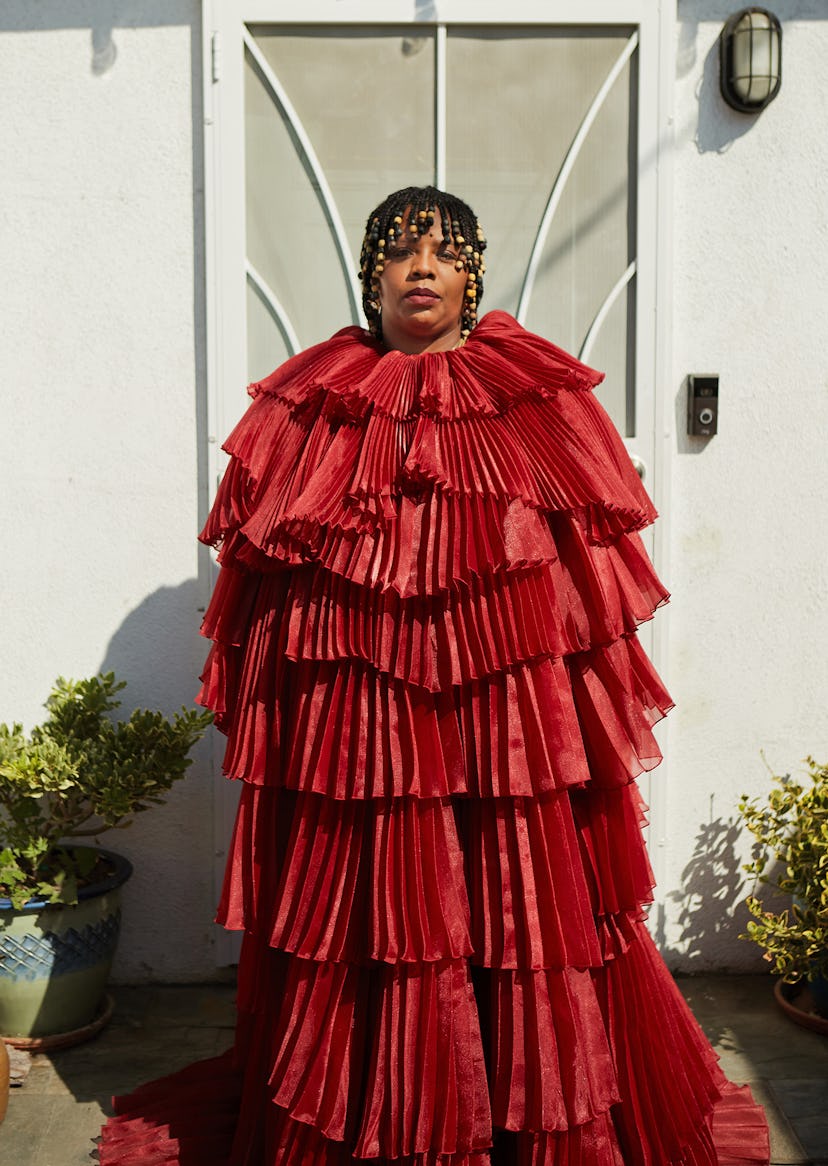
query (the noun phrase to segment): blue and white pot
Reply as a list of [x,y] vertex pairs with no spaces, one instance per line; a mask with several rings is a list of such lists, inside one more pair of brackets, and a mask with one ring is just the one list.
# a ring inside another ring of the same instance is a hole
[[111,874],[100,882],[80,889],[78,904],[70,906],[33,899],[21,909],[14,909],[8,900],[0,899],[0,1034],[11,1037],[36,1038],[75,1031],[91,1023],[102,1004],[120,930],[120,889],[133,872],[130,862],[118,854],[95,848],[96,855],[109,861]]

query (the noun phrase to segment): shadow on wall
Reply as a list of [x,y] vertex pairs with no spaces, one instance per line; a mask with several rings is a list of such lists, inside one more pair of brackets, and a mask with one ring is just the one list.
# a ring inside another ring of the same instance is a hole
[[204,608],[204,584],[193,578],[177,586],[161,587],[144,599],[124,620],[109,642],[99,669],[104,672],[113,671],[128,683],[124,698],[129,705],[157,708],[169,713],[184,705],[191,706],[199,687],[198,676],[202,669],[208,645],[198,634]]
[[[695,136],[695,143],[699,153],[715,152],[724,153],[754,126],[755,118],[740,114],[730,108],[721,98],[719,90],[719,43],[717,35],[705,58],[696,90],[698,106],[698,118]],[[704,21],[724,22],[739,6],[714,1],[707,3],[680,3],[679,8],[679,33],[676,63],[677,76],[682,77],[697,69],[699,46],[699,26]]]
[[[749,940],[741,940],[751,916],[744,902],[750,892],[772,909],[777,910],[786,904],[776,891],[755,882],[741,870],[745,852],[740,844],[745,832],[740,818],[717,818],[701,824],[695,838],[693,854],[681,874],[681,889],[668,895],[666,899],[679,907],[676,920],[681,929],[679,936],[672,944],[666,941],[666,909],[663,903],[657,905],[651,918],[653,936],[668,966],[682,976],[727,970],[731,960],[727,953],[735,943],[741,943],[755,954],[759,951]],[[706,1029],[709,1039],[725,1048],[731,1047],[732,1034],[724,1018],[719,1032]]]
[[[232,961],[213,921],[218,897],[215,836],[217,812],[225,836],[232,821],[231,791],[215,790],[216,733],[210,730],[191,752],[192,766],[152,812],[140,815],[119,838],[104,835],[104,841],[133,861],[134,875],[125,888],[123,930],[113,971],[113,981],[124,983],[185,980],[202,981],[214,978],[217,965]],[[169,716],[184,706],[193,707],[208,646],[198,631],[203,614],[204,586],[194,577],[176,586],[160,587],[145,598],[128,614],[110,640],[99,667],[127,681],[121,712],[127,714],[135,707],[159,709]],[[158,897],[158,887],[176,890]]]
[[31,0],[5,0],[0,9],[0,29],[15,30],[47,30],[77,28],[87,28],[91,31],[92,67],[94,72],[104,71],[110,65],[95,68],[96,58],[109,58],[109,64],[114,63],[117,52],[112,33],[119,28],[159,27],[191,24],[199,6],[190,0],[87,0],[83,3],[70,4],[63,0],[40,0],[34,5]]
[[[743,873],[744,851],[744,826],[739,817],[717,818],[701,824],[695,837],[693,854],[681,873],[681,888],[665,897],[677,907],[676,921],[681,930],[673,944],[666,941],[666,908],[662,903],[656,907],[653,934],[669,967],[680,968],[682,975],[723,970],[728,963],[727,950],[737,941],[745,943],[750,950],[750,941],[740,939],[751,917],[745,903],[747,894],[754,894],[774,909],[782,904],[778,893]],[[724,949],[725,954],[718,963],[716,955]]]
[[681,874],[681,889],[666,897],[678,906],[676,920],[682,931],[673,946],[666,942],[666,914],[664,905],[658,906],[655,931],[657,941],[669,966],[681,965],[682,970],[691,974],[715,969],[716,952],[735,939],[744,931],[749,915],[744,904],[746,891],[738,844],[743,831],[740,820],[719,818],[701,824],[695,838],[693,854]]
[[101,75],[109,71],[115,63],[117,56],[117,47],[113,38],[113,27],[109,20],[93,25],[91,33],[92,47],[92,54],[91,69],[94,74]]

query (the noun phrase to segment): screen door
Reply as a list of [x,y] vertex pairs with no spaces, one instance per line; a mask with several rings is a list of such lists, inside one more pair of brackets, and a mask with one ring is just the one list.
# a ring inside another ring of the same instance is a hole
[[[222,468],[218,445],[247,404],[243,385],[267,374],[289,355],[324,339],[347,323],[362,323],[357,260],[367,214],[387,193],[403,186],[433,184],[462,196],[475,209],[489,241],[482,313],[498,307],[608,375],[598,391],[652,492],[656,494],[656,371],[661,363],[656,309],[659,280],[659,137],[666,123],[659,101],[665,34],[656,0],[513,0],[508,4],[444,0],[308,0],[299,6],[273,0],[219,0],[205,6],[205,72],[210,452],[212,481]],[[217,851],[224,849],[233,795],[224,790],[217,814]]]

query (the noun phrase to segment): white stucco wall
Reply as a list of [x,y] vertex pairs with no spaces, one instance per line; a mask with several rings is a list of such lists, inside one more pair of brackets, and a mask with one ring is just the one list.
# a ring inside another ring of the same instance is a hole
[[[115,6],[103,0],[8,0],[0,12],[1,157],[0,192],[5,238],[0,286],[3,438],[2,492],[8,528],[3,578],[4,666],[0,672],[0,720],[34,721],[54,675],[82,676],[111,666],[130,681],[128,700],[171,710],[191,700],[204,650],[195,632],[205,597],[204,566],[195,546],[205,441],[199,0],[140,0]],[[828,95],[818,82],[828,53],[828,23],[817,4],[776,3],[785,31],[783,93],[764,114],[747,119],[726,109],[718,94],[716,39],[727,12],[711,0],[682,0],[677,10],[672,296],[673,378],[663,386],[670,425],[668,551],[662,569],[673,592],[665,675],[678,703],[667,732],[658,866],[663,877],[654,928],[673,967],[760,967],[759,955],[739,939],[740,860],[746,845],[734,821],[739,794],[768,788],[760,748],[776,768],[790,768],[809,751],[828,758],[828,557],[822,544],[828,405],[822,323],[828,298],[828,232],[822,201],[828,177]],[[137,864],[126,893],[125,930],[115,975],[122,980],[187,980],[214,975],[214,837],[210,746],[203,747],[186,783],[115,841]],[[685,437],[685,374],[709,371],[721,374],[721,432],[710,441]]]
[[[204,652],[196,632],[205,589],[198,582],[198,409],[204,405],[199,3],[195,0],[158,0],[154,3],[46,2],[34,5],[21,0],[4,4],[0,13],[0,81],[3,109],[0,185],[3,225],[2,331],[3,419],[2,493],[5,525],[3,666],[0,670],[0,720],[35,721],[55,675],[83,676],[111,668],[128,681],[127,702],[171,711],[192,700]],[[135,860],[135,875],[125,889],[125,923],[116,972],[121,979],[189,979],[214,975],[212,782],[209,749],[202,748],[188,780],[126,832],[118,832],[111,845]]]
[[[828,180],[828,94],[819,79],[828,55],[828,11],[823,4],[778,2],[770,6],[783,22],[783,86],[775,102],[757,117],[732,112],[719,97],[717,37],[730,10],[708,0],[682,0],[678,7],[675,99],[673,381],[667,392],[675,398],[670,500],[670,561],[666,568],[673,595],[669,627],[669,682],[677,703],[668,736],[666,847],[661,938],[674,967],[764,967],[754,946],[737,939],[746,915],[730,912],[742,895],[738,862],[748,845],[734,824],[739,794],[766,792],[770,781],[759,751],[778,772],[796,768],[806,753],[828,758],[828,553],[825,542],[825,508],[828,497],[828,402],[824,326],[828,304],[828,225],[824,194]],[[710,440],[686,437],[684,379],[691,371],[720,373],[720,433]]]

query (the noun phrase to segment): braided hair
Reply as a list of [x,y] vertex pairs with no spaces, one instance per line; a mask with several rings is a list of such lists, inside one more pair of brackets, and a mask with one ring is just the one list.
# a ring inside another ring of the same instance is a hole
[[389,195],[368,217],[360,258],[363,306],[369,329],[373,335],[381,335],[381,320],[379,296],[379,278],[384,268],[386,247],[408,231],[427,235],[439,214],[444,241],[458,251],[457,270],[467,270],[468,277],[461,320],[461,337],[466,338],[476,323],[476,309],[482,297],[485,266],[481,256],[488,243],[474,212],[464,201],[432,186],[404,188]]

